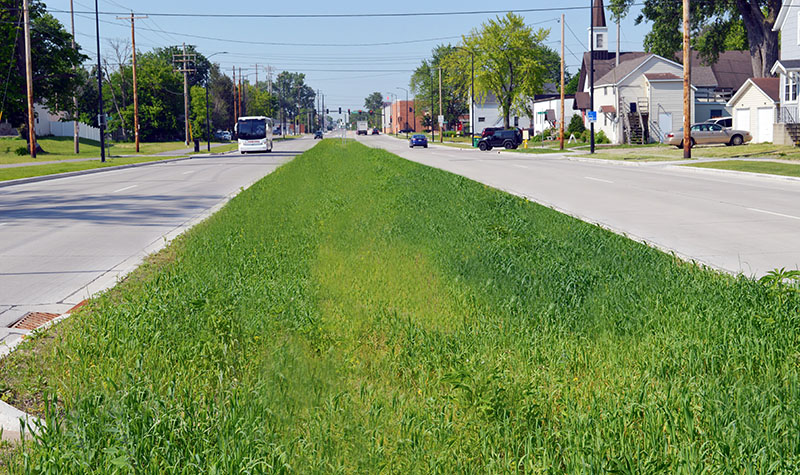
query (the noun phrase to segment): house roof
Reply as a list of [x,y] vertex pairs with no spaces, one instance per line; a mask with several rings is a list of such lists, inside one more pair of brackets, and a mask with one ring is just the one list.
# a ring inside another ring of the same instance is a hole
[[630,74],[655,55],[651,54],[645,54],[647,55],[632,58],[626,61],[621,61],[619,66],[611,69],[599,79],[595,81],[595,86],[602,85],[616,84],[621,80]]
[[606,27],[606,21],[604,12],[604,8],[602,0],[594,0],[593,4],[592,13],[592,27]]
[[648,73],[644,75],[648,80],[653,81],[681,80],[682,78],[674,74],[670,73]]
[[729,101],[728,100],[727,106],[732,107],[739,101],[742,96],[750,87],[754,87],[776,104],[780,102],[780,78],[749,78],[745,83]]
[[[595,84],[598,84],[597,79],[602,77],[615,68],[615,64],[616,52],[606,52],[607,59],[594,59]],[[591,52],[584,52],[581,69],[579,75],[579,79],[578,90],[582,92],[588,82],[588,75],[591,56]],[[649,53],[643,52],[620,52],[620,66],[626,61],[640,57],[649,55]]]
[[[545,102],[550,101],[554,99],[560,99],[560,94],[539,94],[534,96],[533,103],[541,102]],[[564,94],[565,101],[568,100],[574,99],[575,95],[573,94]]]
[[586,110],[590,109],[590,94],[587,92],[579,92],[581,91],[575,93],[575,99],[573,103],[573,110]]
[[616,108],[612,105],[604,105],[600,107],[600,111],[605,114],[612,114],[616,113]]
[[777,60],[770,70],[771,74],[776,74],[778,70],[782,70],[784,73],[788,70],[795,70],[800,69],[800,60]]
[[[692,51],[691,57],[692,73],[692,84],[698,87],[711,87],[718,89],[738,90],[752,74],[751,56],[749,51],[728,51],[720,53],[716,62],[712,64],[707,64],[697,51]],[[682,63],[682,52],[677,52],[674,56],[675,61]]]

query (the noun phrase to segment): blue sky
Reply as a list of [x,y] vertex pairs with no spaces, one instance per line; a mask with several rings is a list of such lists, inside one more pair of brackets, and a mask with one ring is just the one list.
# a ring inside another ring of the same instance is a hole
[[[137,21],[137,50],[143,50],[185,43],[197,45],[199,51],[207,55],[223,51],[230,53],[213,57],[229,75],[232,66],[241,67],[254,77],[255,65],[259,65],[259,80],[266,76],[265,66],[269,65],[276,71],[288,70],[306,73],[307,83],[325,95],[327,108],[361,109],[366,95],[378,90],[386,97],[391,92],[404,97],[406,93],[396,88],[407,87],[411,71],[440,43],[458,43],[459,37],[493,16],[478,14],[426,17],[361,18],[220,18],[152,17]],[[128,0],[99,0],[99,11],[149,13],[275,13],[292,14],[429,12],[579,7],[588,6],[589,0],[561,0],[556,2],[509,0],[493,2],[467,0],[433,3],[416,0],[409,0],[391,5],[372,1],[335,2],[312,0],[301,3],[283,2],[236,2]],[[577,72],[580,56],[586,49],[589,14],[587,10],[566,10],[566,61],[569,72]],[[129,21],[115,19],[115,15],[100,15],[101,52],[110,58],[109,40],[130,40]],[[635,9],[621,24],[621,50],[641,50],[643,37],[649,30],[649,24],[634,25]],[[528,24],[551,29],[549,45],[558,51],[560,33],[558,21],[561,11],[522,13]],[[86,53],[96,58],[94,15],[76,14],[76,37]],[[431,38],[451,38],[407,44],[359,47],[337,46],[270,46],[243,43],[239,41],[340,45],[405,41]],[[44,0],[51,10],[69,10],[69,0]],[[73,0],[76,11],[94,11],[94,0]],[[69,30],[69,13],[53,13]],[[610,45],[616,42],[615,26],[609,25]],[[186,34],[197,35],[216,39],[192,38]]]

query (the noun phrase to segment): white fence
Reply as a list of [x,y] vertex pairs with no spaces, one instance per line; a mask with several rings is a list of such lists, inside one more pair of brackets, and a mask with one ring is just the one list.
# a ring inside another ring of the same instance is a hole
[[[50,134],[54,136],[65,137],[71,137],[74,133],[74,126],[72,121],[67,122],[50,122]],[[96,141],[100,141],[100,129],[81,123],[79,125],[79,136],[82,138]]]

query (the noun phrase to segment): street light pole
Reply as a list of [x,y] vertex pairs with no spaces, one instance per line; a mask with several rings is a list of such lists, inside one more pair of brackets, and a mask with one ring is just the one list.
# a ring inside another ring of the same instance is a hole
[[100,142],[101,162],[105,162],[105,142],[104,138],[105,128],[105,119],[103,107],[102,88],[102,80],[101,59],[100,48],[99,25],[99,16],[98,1],[95,0],[95,12],[97,40],[97,51],[98,63],[97,67],[98,93],[98,124],[100,131]]

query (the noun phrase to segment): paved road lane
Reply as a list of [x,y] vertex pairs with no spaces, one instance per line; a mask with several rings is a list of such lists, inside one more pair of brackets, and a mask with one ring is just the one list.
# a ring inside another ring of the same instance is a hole
[[759,276],[774,268],[799,268],[800,257],[800,181],[781,178],[703,170],[662,163],[649,163],[636,166],[589,159],[571,160],[559,155],[527,155],[510,152],[465,150],[437,145],[427,149],[409,149],[406,142],[385,136],[371,137],[359,139],[368,145],[384,148],[405,158],[452,172],[535,201],[677,254],[728,272]]
[[61,313],[93,293],[107,288],[139,264],[144,256],[163,247],[165,243],[220,207],[232,196],[316,143],[311,138],[277,143],[272,154],[230,155],[214,156],[7,187],[0,189],[0,340],[9,336],[9,330],[2,330],[30,311]]

